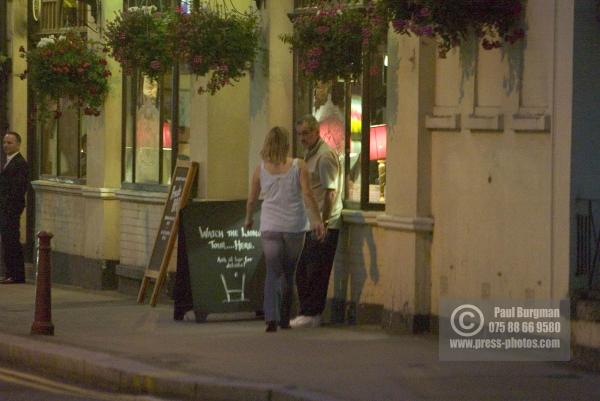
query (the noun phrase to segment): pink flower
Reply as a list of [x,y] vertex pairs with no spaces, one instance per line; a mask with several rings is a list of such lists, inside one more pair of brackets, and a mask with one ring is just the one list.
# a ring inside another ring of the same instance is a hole
[[425,7],[424,7],[419,10],[419,16],[422,17],[427,17],[431,15],[429,8]]
[[328,32],[329,31],[329,27],[327,26],[318,26],[315,30],[316,32],[320,34],[324,34]]
[[405,29],[407,24],[408,23],[404,20],[397,19],[399,20],[393,20],[392,23],[393,26],[396,31],[401,31]]
[[307,53],[307,56],[312,57],[316,57],[320,56],[323,52],[323,50],[319,47],[314,47],[316,48],[309,49]]
[[433,36],[433,29],[431,26],[427,26],[422,28],[421,33],[424,36],[430,37]]
[[522,9],[521,2],[519,1],[515,1],[512,6],[512,8],[511,13],[515,16],[519,16],[521,13]]

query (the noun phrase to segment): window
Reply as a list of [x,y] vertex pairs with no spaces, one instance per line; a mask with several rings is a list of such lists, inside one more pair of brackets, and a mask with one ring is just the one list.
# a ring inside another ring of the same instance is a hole
[[[130,76],[124,76],[123,115],[123,161],[122,180],[124,184],[157,185],[169,185],[177,155],[189,153],[187,142],[189,135],[188,111],[190,98],[191,76],[188,72],[179,73],[176,67],[173,74],[167,74],[158,81],[153,81],[139,72]],[[126,1],[125,7],[155,4],[160,10],[175,3],[168,1],[132,1]],[[178,3],[183,12],[190,12],[196,3],[191,0],[183,0]],[[180,140],[185,147],[180,149]]]
[[129,77],[125,77],[125,117],[123,157],[124,161],[123,181],[128,183],[147,184],[163,184],[168,185],[170,182],[173,160],[172,110],[173,82],[171,74],[165,75],[160,82],[150,80],[149,78],[139,73]]
[[47,177],[59,177],[64,180],[76,182],[85,182],[86,175],[87,149],[86,119],[82,119],[83,115],[79,109],[71,107],[68,99],[60,99],[60,106],[61,113],[59,118],[48,117],[40,127],[39,133],[40,137],[41,155],[40,171],[41,175]]
[[[52,114],[57,109],[61,111],[58,118],[49,117],[35,126],[39,139],[40,175],[44,178],[58,178],[62,181],[85,183],[87,162],[87,128],[90,121],[77,107],[72,107],[70,100],[65,98],[59,100],[58,104],[48,104],[47,107]],[[48,35],[61,35],[66,28],[78,30],[87,36],[87,27],[95,31],[98,27],[96,23],[99,11],[98,4],[81,0],[45,0],[38,3],[39,9],[34,3],[32,11],[34,19],[39,22],[33,28],[37,37]]]
[[[345,178],[344,196],[345,208],[382,209],[385,203],[385,169],[387,132],[386,117],[386,92],[387,64],[386,45],[384,42],[378,50],[369,56],[362,79],[355,82],[346,82],[340,81],[311,83],[304,80],[296,65],[294,84],[295,93],[294,116],[295,120],[306,114],[313,114],[320,123],[320,134],[325,142],[338,151]],[[294,137],[295,154],[301,154],[299,141]]]

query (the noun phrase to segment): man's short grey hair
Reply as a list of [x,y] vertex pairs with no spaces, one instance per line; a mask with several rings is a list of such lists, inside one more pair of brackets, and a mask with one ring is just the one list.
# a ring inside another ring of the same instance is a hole
[[296,126],[301,126],[299,125],[305,124],[307,128],[311,131],[319,131],[319,123],[316,118],[312,115],[308,114],[303,116],[296,122]]

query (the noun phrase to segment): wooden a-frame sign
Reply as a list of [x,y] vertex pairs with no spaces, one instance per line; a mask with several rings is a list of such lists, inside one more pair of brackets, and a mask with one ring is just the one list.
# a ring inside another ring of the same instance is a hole
[[155,306],[157,302],[160,289],[164,283],[166,276],[169,262],[177,235],[179,222],[179,210],[184,207],[187,202],[192,184],[196,175],[198,167],[198,163],[185,160],[177,160],[176,166],[172,176],[170,188],[154,244],[153,249],[144,274],[138,295],[137,303],[143,303],[147,287],[150,280],[154,280],[154,286],[150,302],[150,306]]

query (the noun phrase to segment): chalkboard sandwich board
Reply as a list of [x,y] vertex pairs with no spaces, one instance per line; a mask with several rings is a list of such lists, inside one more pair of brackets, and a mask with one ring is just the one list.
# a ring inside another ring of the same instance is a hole
[[171,184],[154,244],[153,249],[144,274],[138,295],[138,303],[144,303],[146,289],[150,280],[155,282],[150,302],[150,306],[155,306],[157,302],[160,289],[164,283],[167,272],[169,262],[177,234],[180,208],[186,204],[193,181],[196,175],[198,164],[187,160],[178,160],[175,167],[171,180]]
[[[244,228],[246,200],[225,201],[193,200],[181,212],[181,220],[184,242],[180,242],[179,247],[185,246],[185,257],[178,258],[178,277],[183,276],[190,284],[180,281],[181,285],[189,286],[193,307],[197,321],[202,321],[208,314],[244,312],[258,312],[262,310],[262,303],[265,268],[260,238],[259,225],[260,210],[255,211],[254,228],[250,230]],[[176,313],[176,321],[178,316],[182,317],[181,313]],[[176,298],[176,312],[178,307]]]

